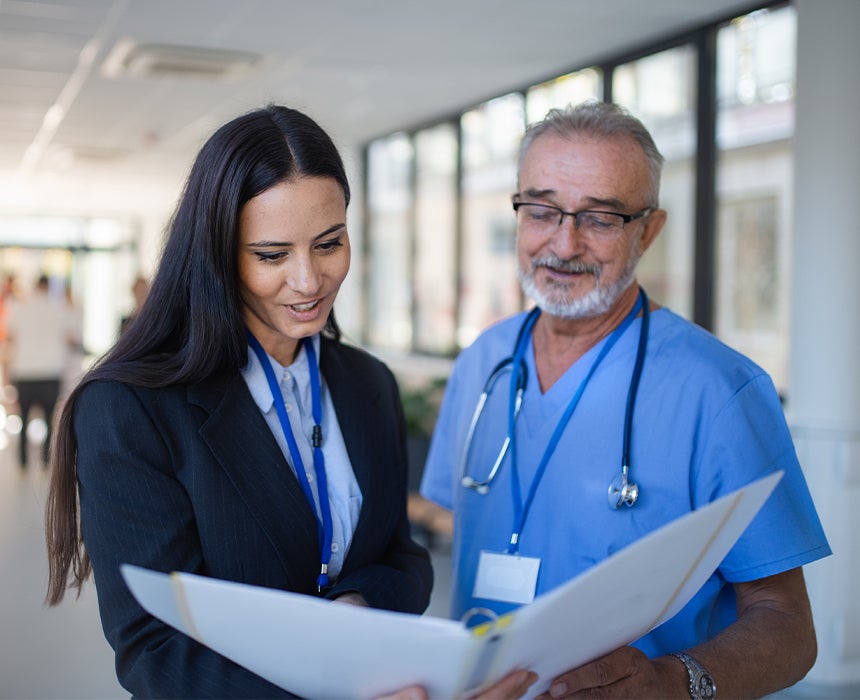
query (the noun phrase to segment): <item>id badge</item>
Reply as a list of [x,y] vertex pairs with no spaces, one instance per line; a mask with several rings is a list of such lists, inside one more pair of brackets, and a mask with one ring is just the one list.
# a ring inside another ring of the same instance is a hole
[[485,551],[481,551],[477,574],[473,591],[473,597],[512,603],[523,604],[532,602],[535,596],[537,579],[540,563],[540,558]]

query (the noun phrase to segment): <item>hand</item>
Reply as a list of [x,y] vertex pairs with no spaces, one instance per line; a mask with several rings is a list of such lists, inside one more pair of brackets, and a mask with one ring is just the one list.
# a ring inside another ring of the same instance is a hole
[[376,698],[376,700],[429,700],[426,692],[421,686],[409,686],[394,693]]
[[553,680],[548,691],[536,700],[543,700],[578,697],[625,698],[640,698],[673,697],[683,686],[674,678],[676,670],[657,660],[653,661],[635,647],[622,647],[594,661],[564,673]]
[[486,689],[477,695],[470,696],[468,700],[515,700],[522,697],[530,686],[538,680],[538,675],[532,671],[523,670],[519,670],[510,673],[494,685]]
[[[365,599],[358,592],[347,592],[333,599],[336,602],[344,603],[362,607],[369,607],[369,606]],[[406,697],[402,700],[408,700]]]
[[[470,696],[469,700],[516,700],[524,695],[526,691],[538,678],[535,672],[521,670],[510,673],[497,683],[475,696]],[[425,690],[419,686],[410,686],[395,693],[378,698],[375,700],[427,700],[428,696]]]

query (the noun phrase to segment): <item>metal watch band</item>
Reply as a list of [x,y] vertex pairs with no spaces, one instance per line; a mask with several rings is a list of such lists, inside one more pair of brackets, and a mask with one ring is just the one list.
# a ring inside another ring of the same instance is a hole
[[685,652],[672,652],[671,655],[676,657],[683,663],[687,670],[689,679],[689,692],[692,700],[712,700],[716,698],[716,685],[712,676],[706,671],[702,665],[691,656]]

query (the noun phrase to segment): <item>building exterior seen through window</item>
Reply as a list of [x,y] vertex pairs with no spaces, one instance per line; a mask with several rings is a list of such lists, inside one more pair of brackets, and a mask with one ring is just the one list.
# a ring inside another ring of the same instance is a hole
[[368,314],[367,341],[372,345],[395,350],[410,350],[412,346],[411,248],[412,244],[412,166],[414,150],[411,138],[404,134],[399,133],[373,143],[368,150],[368,212],[371,223],[370,234],[367,238],[367,263],[370,271],[367,277]]
[[415,136],[415,228],[413,341],[415,350],[429,354],[450,355],[456,351],[455,339],[458,296],[457,291],[457,206],[458,138],[456,126],[450,123],[445,123],[418,132]]

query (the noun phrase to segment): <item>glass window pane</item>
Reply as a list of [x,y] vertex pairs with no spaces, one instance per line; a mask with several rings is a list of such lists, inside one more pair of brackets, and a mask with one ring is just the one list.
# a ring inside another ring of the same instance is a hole
[[761,10],[739,18],[719,30],[717,46],[718,72],[717,144],[718,148],[717,192],[717,251],[716,332],[723,340],[752,358],[771,374],[779,391],[785,392],[787,381],[792,218],[791,203],[793,168],[791,141],[794,129],[794,92],[796,11],[789,6],[773,10]]
[[537,85],[529,89],[526,94],[527,123],[532,123],[543,119],[551,108],[562,108],[568,105],[574,105],[589,99],[600,99],[603,88],[602,71],[597,68],[587,68]]
[[412,143],[405,134],[395,134],[389,137],[373,142],[368,149],[368,204],[369,208],[368,247],[368,322],[367,337],[370,344],[393,349],[407,350],[411,348],[412,335],[411,314],[410,253],[411,174],[413,153]]
[[511,94],[491,101],[463,115],[461,119],[463,172],[462,195],[462,282],[460,292],[460,316],[456,339],[461,347],[469,345],[481,331],[494,322],[521,309],[522,302],[516,270],[515,236],[516,232],[514,212],[511,208],[511,198],[516,186],[516,166],[518,149],[525,125],[524,100],[521,94]]
[[618,67],[613,76],[613,99],[641,120],[650,131],[665,160],[661,185],[660,206],[668,211],[667,222],[662,232],[643,257],[638,268],[638,278],[653,298],[683,316],[691,317],[693,305],[696,122],[695,117],[695,72],[697,51],[691,46],[683,45]]
[[415,313],[415,350],[437,354],[452,354],[455,350],[456,298],[457,150],[458,146],[456,128],[453,124],[444,124],[417,133],[415,137],[416,170]]

